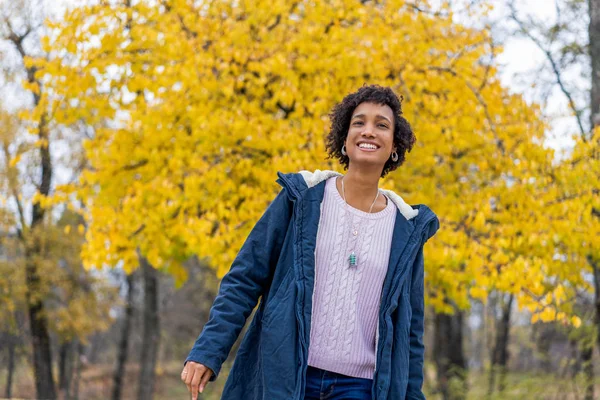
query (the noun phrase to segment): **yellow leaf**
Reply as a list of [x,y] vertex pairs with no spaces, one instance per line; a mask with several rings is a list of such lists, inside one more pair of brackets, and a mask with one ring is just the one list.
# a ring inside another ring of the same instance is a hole
[[16,166],[16,165],[20,160],[22,156],[22,154],[18,154],[18,155],[10,160],[9,165],[11,168]]
[[487,300],[488,292],[483,288],[476,286],[469,288],[469,293],[472,298],[481,300],[484,302]]
[[540,320],[544,322],[550,322],[554,321],[556,316],[556,312],[553,308],[549,307],[546,307],[539,315]]

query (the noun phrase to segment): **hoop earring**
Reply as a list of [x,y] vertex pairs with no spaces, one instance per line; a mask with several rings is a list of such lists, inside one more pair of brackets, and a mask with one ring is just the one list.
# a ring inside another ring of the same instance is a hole
[[397,152],[395,151],[391,154],[391,158],[393,162],[397,162],[399,157]]
[[346,146],[344,145],[343,144],[341,151],[342,155],[346,156],[347,154],[346,150]]

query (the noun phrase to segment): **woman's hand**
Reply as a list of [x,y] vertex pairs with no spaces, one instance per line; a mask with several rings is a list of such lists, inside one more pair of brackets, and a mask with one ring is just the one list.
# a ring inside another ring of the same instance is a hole
[[181,374],[181,379],[186,384],[191,395],[192,400],[197,400],[198,392],[202,393],[211,376],[213,375],[213,371],[209,368],[202,364],[191,361],[188,361],[185,366]]

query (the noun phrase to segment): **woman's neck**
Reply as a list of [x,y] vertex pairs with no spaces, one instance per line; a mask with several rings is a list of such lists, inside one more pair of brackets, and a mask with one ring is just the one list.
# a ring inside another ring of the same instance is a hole
[[[338,179],[338,189],[340,194],[344,195],[348,204],[361,210],[368,211],[378,192],[378,185],[381,173],[377,171],[359,170],[349,168],[346,174]],[[380,195],[377,202],[380,205],[386,202],[384,197]],[[381,208],[376,205],[371,212],[376,212],[376,209]],[[341,182],[343,177],[344,189],[342,192]]]

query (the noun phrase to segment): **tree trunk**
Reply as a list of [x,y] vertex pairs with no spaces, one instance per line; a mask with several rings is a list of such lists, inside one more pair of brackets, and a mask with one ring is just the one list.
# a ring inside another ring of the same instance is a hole
[[571,358],[572,362],[570,370],[570,374],[571,378],[575,378],[578,375],[582,368],[578,340],[571,338],[569,341],[569,345],[571,352]]
[[[26,244],[25,254],[26,258],[25,272],[26,276],[26,297],[31,330],[33,349],[33,360],[37,397],[41,399],[56,399],[56,394],[52,371],[52,359],[50,338],[47,319],[45,315],[43,299],[40,294],[44,292],[41,286],[42,281],[38,270],[37,259],[43,256],[40,241],[40,237],[45,210],[38,202],[32,205],[32,214],[31,227],[28,233],[31,244]],[[49,194],[53,171],[49,146],[40,146],[41,172],[41,181],[39,187],[39,193],[46,196]],[[38,128],[38,138],[48,140],[46,115],[42,115]],[[40,101],[34,94],[36,104]],[[30,78],[29,82],[34,82],[34,78]]]
[[59,354],[59,397],[62,399],[66,397],[66,390],[68,385],[67,382],[67,362],[69,354],[69,342],[65,342],[60,345]]
[[72,378],[73,364],[73,355],[75,347],[75,341],[73,340],[61,344],[59,354],[59,394],[61,399],[70,400],[71,395],[70,390]]
[[73,400],[79,400],[79,386],[81,376],[82,364],[82,360],[84,349],[82,342],[78,342],[76,346],[76,352],[75,373],[75,378],[73,388]]
[[26,294],[31,330],[33,349],[33,356],[34,376],[36,387],[37,398],[42,399],[56,399],[56,395],[52,372],[52,365],[50,339],[48,328],[47,320],[44,314],[44,308],[43,303],[39,296],[40,277],[38,273],[34,255],[31,253],[27,255],[26,268],[26,274],[27,290]]
[[113,387],[112,400],[120,400],[122,393],[122,385],[126,370],[125,368],[127,361],[131,323],[133,316],[134,305],[133,286],[134,281],[133,274],[129,274],[126,278],[127,292],[127,301],[118,352],[117,359],[117,367],[116,367],[113,379]]
[[594,383],[593,352],[593,345],[589,346],[583,346],[581,350],[582,365],[585,376],[585,393],[584,400],[594,400]]
[[158,272],[143,256],[139,255],[140,263],[144,279],[144,307],[142,349],[140,363],[140,372],[138,392],[138,400],[152,400],[155,378],[155,369],[157,358],[160,335],[159,325],[158,302]]
[[[488,318],[490,327],[486,332],[486,337],[489,337],[487,343],[489,344],[485,348],[486,351],[492,347],[491,343],[494,341],[493,332],[497,331],[498,321],[496,317],[496,310],[499,293],[493,291],[488,297],[488,302],[485,309],[485,314]],[[494,347],[490,353],[490,370],[488,384],[488,390],[487,397],[491,398],[496,386],[496,369],[494,368],[495,358],[495,349]]]
[[[600,0],[588,0],[588,6],[590,20],[588,33],[589,37],[589,45],[591,68],[591,88],[590,105],[591,109],[590,116],[592,129],[600,125]],[[593,269],[595,286],[595,321],[597,328],[600,328],[600,272],[598,263],[593,260],[592,254],[589,254],[588,260]],[[582,358],[584,366],[585,375],[589,382],[593,382],[594,377],[593,364],[593,347],[582,350]],[[586,400],[594,398],[594,388],[593,383],[588,383],[586,390]],[[598,335],[598,342],[600,345],[600,335]]]
[[502,317],[497,327],[496,341],[494,351],[494,356],[492,360],[492,368],[496,367],[499,373],[499,383],[498,388],[499,392],[503,392],[505,385],[505,380],[507,371],[507,367],[509,355],[508,348],[510,328],[510,319],[514,297],[512,294],[508,296],[508,301],[502,305]]
[[59,378],[59,394],[63,390],[66,384],[66,375],[68,352],[69,342],[61,343],[59,350],[59,372],[58,370]]
[[462,346],[463,336],[463,313],[455,309],[454,315],[440,314],[435,314],[435,327],[434,350],[439,388],[444,400],[456,400],[465,399],[467,391],[466,372],[466,364]]
[[600,0],[588,0],[590,21],[589,28],[589,44],[592,76],[591,83],[591,114],[591,126],[594,127],[600,125]]
[[10,334],[8,336],[8,355],[7,376],[5,392],[5,397],[9,399],[12,397],[12,387],[15,365],[15,353],[16,341],[14,335]]
[[[589,37],[589,45],[591,69],[591,89],[590,104],[591,110],[590,115],[592,129],[600,125],[600,0],[588,0],[588,6],[590,20],[588,33]],[[600,266],[594,256],[591,252],[587,257],[593,271],[595,287],[595,325],[600,330]],[[594,375],[593,366],[593,346],[582,350],[583,367],[588,382],[593,382]],[[594,388],[592,383],[588,383],[586,390],[586,400],[594,398]],[[600,345],[600,335],[597,335],[598,344]]]
[[[19,238],[25,245],[24,255],[26,262],[25,266],[26,300],[32,338],[34,377],[38,399],[56,399],[55,387],[52,375],[52,365],[50,341],[48,325],[44,311],[42,280],[38,270],[37,259],[44,257],[41,253],[39,230],[43,228],[43,219],[46,211],[39,202],[33,204],[31,208],[31,221],[29,229],[26,229],[26,223],[23,217],[24,209],[19,197],[14,198],[21,215],[21,227],[18,231]],[[48,196],[51,188],[53,173],[52,159],[50,151],[48,115],[43,112],[37,122],[37,139],[46,143],[46,145],[39,146],[40,174],[40,180],[35,182],[37,193],[43,196]],[[9,34],[8,39],[13,43],[18,54],[23,62],[29,55],[23,45],[23,41],[33,30],[28,30],[23,34],[16,33],[9,25]],[[43,82],[39,82],[36,77],[38,67],[24,62],[27,82],[43,88]],[[41,93],[35,90],[31,92],[33,99],[33,106],[37,108],[41,99]]]
[[88,351],[86,356],[88,364],[97,364],[99,361],[99,354],[103,351],[102,336],[98,331],[92,334],[89,344]]
[[[593,355],[594,343],[589,346],[585,346],[582,351],[583,368],[588,382],[586,382],[586,400],[594,398],[594,391],[593,380],[594,376],[593,365]],[[595,293],[594,291],[595,309],[595,322],[597,329],[600,328],[600,266],[594,261],[592,256],[588,255],[587,260],[592,268],[594,279],[594,285]],[[597,341],[596,345],[600,345],[600,335],[597,335]]]

